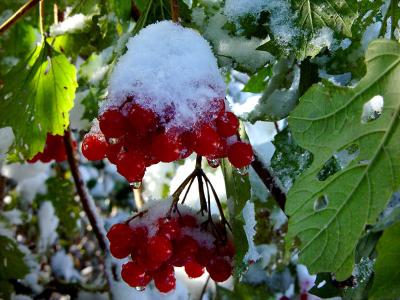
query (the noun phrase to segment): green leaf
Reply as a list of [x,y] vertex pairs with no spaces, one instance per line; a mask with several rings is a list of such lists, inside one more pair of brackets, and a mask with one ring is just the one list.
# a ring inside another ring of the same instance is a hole
[[353,23],[357,16],[357,0],[338,0],[334,1],[330,0],[292,0],[292,4],[294,11],[298,13],[296,22],[298,27],[302,29],[302,35],[300,39],[300,44],[298,50],[298,58],[301,59],[308,56],[314,56],[320,52],[322,46],[316,45],[319,43],[313,43],[313,39],[316,39],[322,33],[321,30],[327,27],[335,32],[349,37],[352,35],[351,28]]
[[398,299],[400,296],[400,241],[400,223],[386,229],[377,246],[377,251],[378,255],[375,266],[375,272],[372,289],[370,293],[370,299],[377,299],[381,300],[392,299]]
[[5,236],[0,236],[0,281],[10,279],[21,279],[30,271],[24,261],[24,254],[18,249],[17,245],[14,241],[9,238]]
[[235,282],[234,289],[233,291],[230,290],[221,286],[217,285],[217,289],[216,300],[223,300],[227,299],[232,300],[268,300],[275,299],[271,294],[266,285],[264,284],[254,286],[250,284],[244,283]]
[[244,257],[248,250],[248,241],[243,226],[245,225],[245,221],[243,218],[242,211],[247,202],[251,197],[251,189],[249,177],[240,175],[231,165],[228,161],[224,160],[222,166],[225,182],[230,219],[230,224],[232,227],[233,236],[235,248],[235,274],[238,278],[244,270],[246,265],[244,261]]
[[22,61],[6,75],[4,86],[0,91],[0,127],[12,126],[15,137],[14,149],[26,158],[31,158],[37,153],[43,150],[47,133],[63,135],[64,131],[69,126],[69,117],[68,113],[73,106],[74,95],[77,86],[75,67],[69,63],[65,56],[57,52],[46,43],[33,50],[28,58]]
[[285,188],[289,189],[295,181],[305,169],[309,167],[312,161],[312,154],[296,144],[288,127],[286,127],[274,137],[273,143],[275,147],[275,151],[271,160],[271,167],[275,176],[277,177]]
[[[299,262],[306,265],[311,273],[328,272],[335,272],[338,280],[345,280],[352,272],[356,245],[366,225],[375,223],[378,216],[386,206],[392,194],[400,185],[400,162],[397,158],[400,154],[400,128],[399,123],[400,105],[398,87],[400,83],[400,45],[396,42],[384,40],[377,40],[372,42],[366,54],[367,74],[354,88],[339,87],[328,84],[314,85],[302,98],[299,105],[289,118],[289,124],[294,138],[300,146],[312,152],[314,156],[313,163],[296,182],[288,194],[286,213],[290,215],[287,239],[289,246],[297,244],[299,248]],[[317,178],[320,171],[328,160],[340,151],[354,145],[358,147],[360,153],[341,170],[322,181]],[[385,101],[381,115],[376,114],[377,119],[363,123],[363,108],[375,95],[381,95]]]
[[4,281],[0,280],[0,299],[8,300],[12,299],[11,297],[14,290],[14,289],[13,285],[8,282],[9,281]]
[[63,226],[59,226],[58,229],[62,235],[66,238],[70,238],[73,233],[77,231],[77,220],[79,219],[80,207],[79,203],[76,202],[74,198],[74,184],[70,180],[59,177],[50,177],[46,182],[47,190],[47,194],[42,194],[37,196],[36,200],[39,207],[41,202],[47,201],[51,201],[55,209],[56,214],[61,221],[62,219]]
[[259,93],[263,92],[265,88],[266,84],[268,80],[272,75],[272,65],[268,65],[267,67],[264,67],[260,70],[254,75],[252,76],[244,87],[242,91],[244,92]]

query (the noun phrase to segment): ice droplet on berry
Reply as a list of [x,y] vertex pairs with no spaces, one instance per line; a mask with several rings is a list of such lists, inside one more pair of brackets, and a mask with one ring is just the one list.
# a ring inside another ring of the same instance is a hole
[[220,160],[218,159],[208,159],[208,164],[213,168],[217,168],[220,164]]
[[142,286],[138,286],[134,288],[138,291],[144,291],[145,289],[146,288]]
[[118,144],[119,140],[118,138],[109,138],[108,140],[109,144],[115,145]]
[[240,175],[244,176],[248,174],[249,170],[249,166],[247,166],[240,168],[236,168],[237,173]]
[[130,185],[133,189],[140,189],[142,184],[142,182],[140,181],[134,181],[136,182],[131,182]]

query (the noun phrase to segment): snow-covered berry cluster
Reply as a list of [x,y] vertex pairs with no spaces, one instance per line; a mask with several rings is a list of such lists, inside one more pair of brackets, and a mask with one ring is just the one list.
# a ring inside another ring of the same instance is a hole
[[[55,135],[47,134],[46,143],[43,152],[40,152],[35,155],[32,159],[28,160],[28,163],[34,163],[38,161],[40,161],[46,163],[52,161],[50,160],[54,160],[57,162],[61,162],[67,160],[67,157],[64,143],[63,136],[59,135]],[[74,147],[76,147],[76,142],[74,142]]]
[[[122,266],[121,276],[124,281],[131,286],[140,289],[146,286],[153,280],[156,287],[160,292],[167,293],[175,288],[175,282],[174,267],[184,267],[185,271],[190,278],[200,277],[207,270],[213,280],[220,282],[227,280],[232,275],[232,263],[234,252],[232,241],[228,238],[223,241],[216,238],[208,219],[196,214],[186,206],[180,204],[172,214],[169,209],[172,201],[160,201],[153,204],[139,213],[127,223],[121,223],[113,225],[107,235],[110,242],[110,250],[113,256],[120,259],[130,256],[131,260]],[[217,227],[222,225],[216,222],[212,225]]]
[[225,102],[225,85],[209,45],[199,34],[190,29],[186,29],[172,22],[165,21],[148,26],[127,43],[128,52],[119,59],[110,80],[108,99],[101,109],[91,131],[86,135],[82,144],[82,154],[90,160],[98,160],[106,157],[117,166],[118,172],[130,182],[141,182],[147,167],[160,162],[171,162],[185,158],[194,152],[207,158],[211,166],[218,166],[219,159],[227,157],[234,167],[243,168],[250,164],[253,159],[253,151],[249,144],[239,141],[237,137],[239,125],[237,117],[227,109]]

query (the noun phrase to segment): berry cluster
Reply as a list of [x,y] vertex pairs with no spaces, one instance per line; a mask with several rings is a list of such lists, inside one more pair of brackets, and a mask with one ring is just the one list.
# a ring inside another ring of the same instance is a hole
[[239,126],[239,121],[233,113],[225,110],[225,104],[224,99],[217,99],[210,101],[207,115],[199,116],[197,124],[193,128],[171,127],[170,121],[179,117],[175,112],[173,104],[161,112],[157,112],[136,101],[133,97],[129,97],[120,107],[112,106],[105,110],[98,118],[98,128],[94,128],[85,137],[82,144],[82,153],[88,160],[99,160],[106,157],[117,166],[118,172],[130,182],[140,182],[147,167],[160,162],[170,162],[186,158],[193,152],[206,157],[212,167],[216,167],[220,158],[227,157],[233,166],[237,168],[243,168],[250,164],[253,159],[253,152],[250,145],[237,140],[236,136]]
[[[67,157],[64,143],[63,136],[59,135],[55,135],[47,134],[46,142],[45,147],[43,151],[36,154],[32,159],[28,160],[28,163],[34,163],[38,161],[44,162],[45,163],[49,162],[54,159],[57,162],[61,162],[67,160]],[[74,147],[76,147],[76,142],[74,142]]]
[[[174,267],[184,267],[185,271],[190,278],[200,277],[206,269],[214,281],[221,282],[226,280],[232,275],[232,263],[234,252],[232,241],[228,240],[221,245],[207,229],[199,216],[187,209],[176,216],[170,217],[158,216],[157,207],[153,207],[142,213],[128,223],[121,223],[113,225],[107,235],[110,242],[110,250],[113,256],[120,259],[130,256],[131,260],[122,266],[121,276],[124,281],[131,286],[140,289],[146,287],[153,278],[156,287],[160,292],[167,293],[175,288],[175,282]],[[145,215],[153,213],[153,217]]]

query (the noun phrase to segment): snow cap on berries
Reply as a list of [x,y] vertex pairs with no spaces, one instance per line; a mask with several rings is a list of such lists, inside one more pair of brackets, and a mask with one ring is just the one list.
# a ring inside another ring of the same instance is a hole
[[209,110],[209,102],[215,99],[225,99],[225,84],[217,66],[217,62],[212,53],[209,43],[195,31],[181,26],[170,21],[163,21],[148,26],[141,30],[139,34],[129,40],[127,44],[128,51],[121,57],[112,74],[109,85],[109,99],[101,109],[102,112],[111,106],[119,106],[130,96],[143,107],[149,108],[160,115],[168,109],[174,110],[175,116],[172,120],[167,120],[166,128],[188,128],[197,123],[199,117],[205,115],[203,110]]

